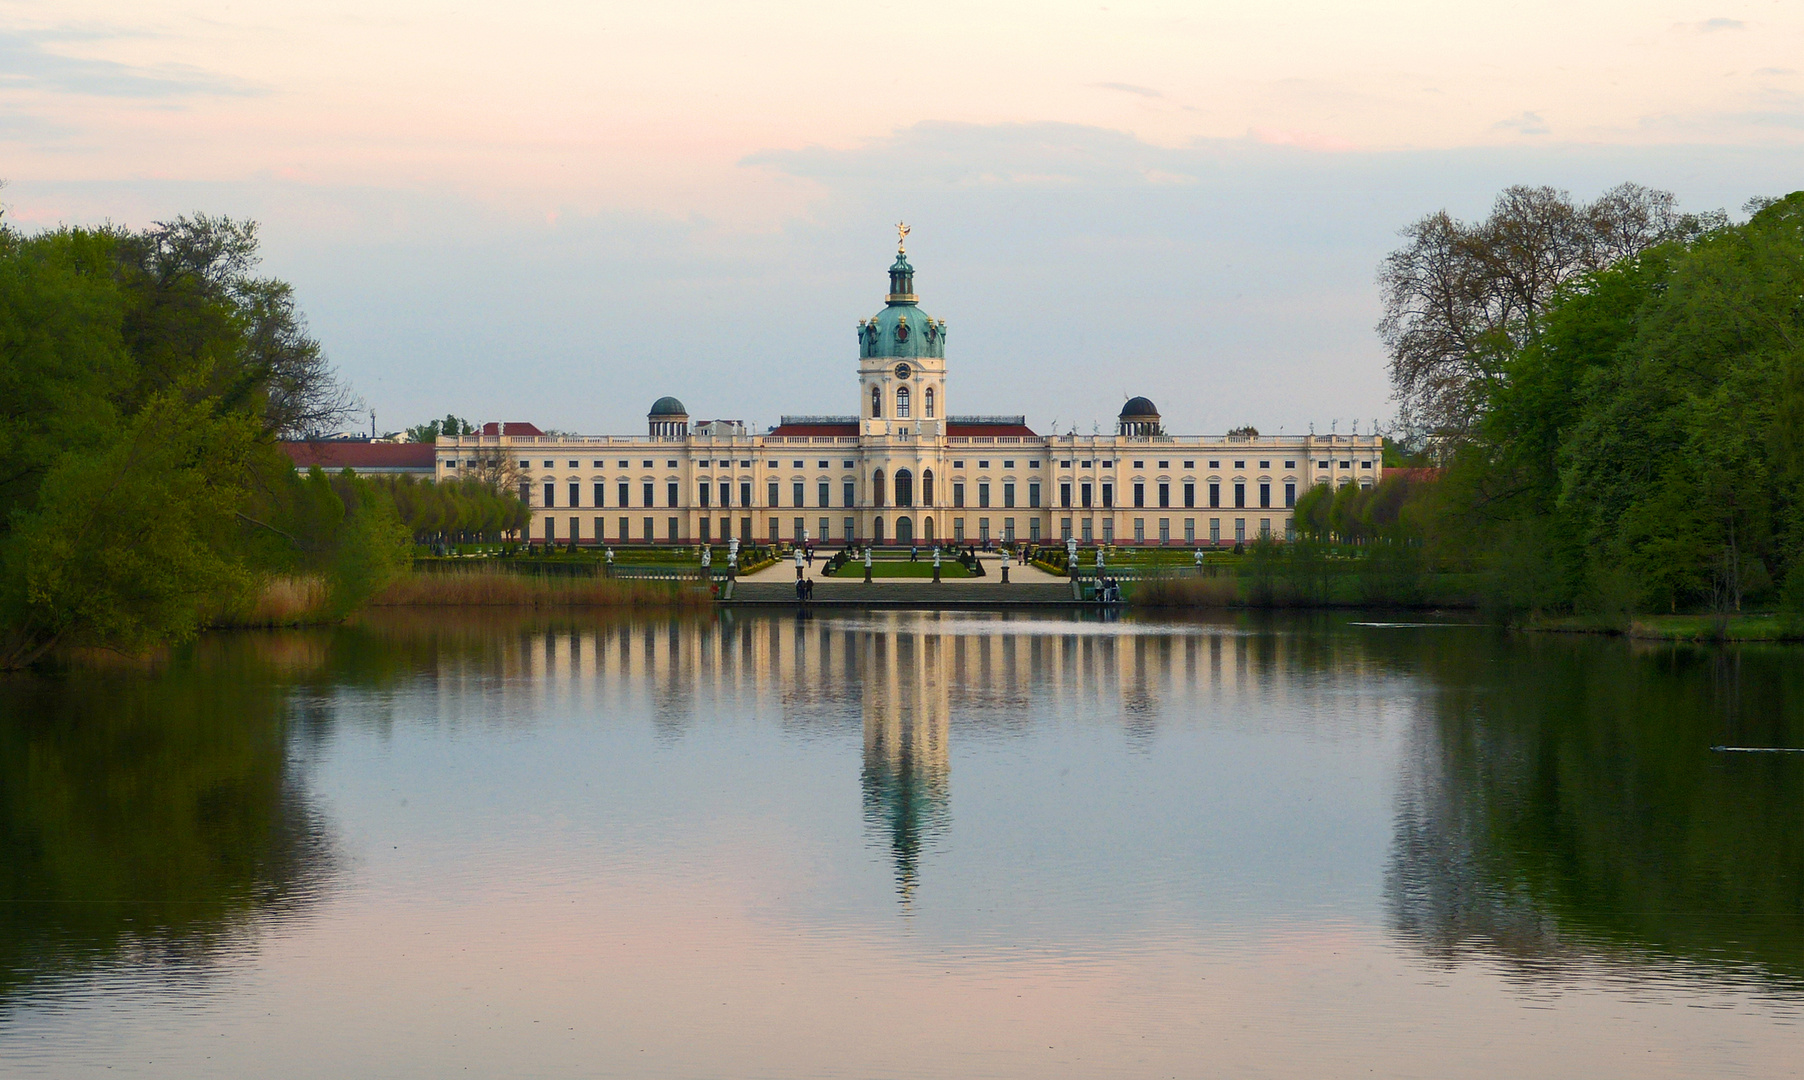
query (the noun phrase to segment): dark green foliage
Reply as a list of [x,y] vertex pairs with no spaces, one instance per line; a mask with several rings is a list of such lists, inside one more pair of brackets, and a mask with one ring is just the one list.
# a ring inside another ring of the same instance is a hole
[[255,275],[255,226],[201,215],[141,231],[65,229],[28,236],[0,227],[0,669],[30,663],[58,644],[88,644],[131,650],[189,636],[214,614],[242,604],[272,575],[312,570],[327,573],[348,597],[381,576],[397,541],[391,511],[364,502],[353,483],[323,492],[297,478],[275,439],[330,426],[347,415],[349,399],[300,319],[287,284]]
[[1798,433],[1804,407],[1804,192],[1767,204],[1744,225],[1718,227],[1660,245],[1570,282],[1546,311],[1539,339],[1510,355],[1487,392],[1476,437],[1458,447],[1435,499],[1432,528],[1437,553],[1464,552],[1493,581],[1493,598],[1505,608],[1598,611],[1740,610],[1745,599],[1770,600],[1804,554],[1800,493],[1804,464]]

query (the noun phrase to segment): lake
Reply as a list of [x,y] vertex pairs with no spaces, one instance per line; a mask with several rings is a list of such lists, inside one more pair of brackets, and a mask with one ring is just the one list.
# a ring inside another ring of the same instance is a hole
[[562,619],[394,616],[329,630],[214,635],[153,663],[99,662],[0,680],[0,1074],[10,1077],[1763,1077],[1804,1076],[1804,754],[1713,752],[1712,746],[1804,747],[1804,651],[1655,645],[1347,615],[1158,618],[888,611]]

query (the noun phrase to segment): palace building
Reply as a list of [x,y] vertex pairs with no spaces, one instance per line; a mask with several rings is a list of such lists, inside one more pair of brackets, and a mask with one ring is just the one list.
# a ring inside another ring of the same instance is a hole
[[1374,435],[1170,435],[1151,399],[1135,396],[1122,407],[1113,435],[1036,434],[1021,416],[955,414],[947,361],[948,324],[921,309],[912,267],[900,242],[882,308],[857,324],[856,412],[843,415],[792,415],[761,435],[736,420],[692,420],[682,401],[666,395],[652,405],[645,435],[548,436],[529,423],[489,424],[481,434],[438,439],[434,475],[443,480],[505,464],[533,511],[531,540],[586,544],[793,542],[913,545],[1011,542],[1207,546],[1294,535],[1290,507],[1310,484],[1373,486],[1381,476],[1381,439]]

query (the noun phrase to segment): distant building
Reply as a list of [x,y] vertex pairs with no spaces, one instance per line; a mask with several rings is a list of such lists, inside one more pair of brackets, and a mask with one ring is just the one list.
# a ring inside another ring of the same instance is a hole
[[1111,435],[1037,434],[1020,415],[951,414],[946,359],[947,324],[919,308],[913,269],[899,244],[883,308],[857,324],[858,387],[854,414],[788,416],[762,436],[735,420],[691,421],[683,402],[667,396],[652,404],[644,436],[548,436],[529,424],[485,425],[482,434],[439,438],[435,474],[448,479],[503,454],[518,468],[520,491],[533,510],[531,539],[598,544],[757,541],[871,542],[896,545],[1017,541],[1202,546],[1293,536],[1291,506],[1310,484],[1375,484],[1382,473],[1381,439],[1375,435],[1173,436],[1166,432],[1155,404],[1144,396],[1128,400]]
[[336,472],[349,468],[360,474],[414,475],[430,479],[436,474],[436,452],[433,445],[424,443],[397,443],[385,441],[331,439],[285,442],[281,444],[298,470],[306,470],[316,465],[329,472]]

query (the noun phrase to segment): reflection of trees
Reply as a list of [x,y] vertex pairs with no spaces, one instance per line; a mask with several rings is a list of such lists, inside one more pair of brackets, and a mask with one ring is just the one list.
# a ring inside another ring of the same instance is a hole
[[1445,645],[1425,661],[1435,695],[1413,736],[1404,771],[1387,891],[1395,932],[1430,955],[1451,961],[1473,952],[1517,958],[1526,965],[1654,953],[1728,973],[1749,967],[1788,982],[1804,978],[1804,761],[1792,755],[1719,755],[1708,751],[1713,744],[1804,746],[1804,668],[1791,650],[1750,648],[1728,652],[1686,648],[1633,651],[1616,642],[1531,639],[1500,649],[1478,640]]
[[284,735],[283,690],[262,664],[247,664],[240,662],[156,673],[79,670],[48,678],[19,677],[0,684],[0,1006],[24,983],[71,974],[118,956],[174,962],[201,960],[237,938],[254,920],[291,910],[313,892],[325,866],[326,843],[289,764]]

